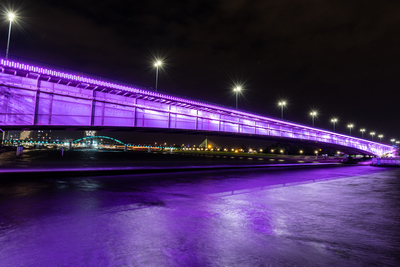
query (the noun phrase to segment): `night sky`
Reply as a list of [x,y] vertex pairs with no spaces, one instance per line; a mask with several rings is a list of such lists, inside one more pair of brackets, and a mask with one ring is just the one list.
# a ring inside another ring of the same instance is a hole
[[34,60],[151,88],[155,87],[155,70],[153,66],[155,59],[162,59],[164,64],[159,77],[159,91],[232,107],[236,104],[232,87],[240,84],[244,90],[239,102],[240,109],[272,117],[280,117],[279,100],[286,100],[289,104],[283,113],[286,120],[311,125],[310,111],[314,109],[319,113],[315,126],[332,130],[331,118],[338,117],[337,131],[348,133],[347,123],[354,123],[353,134],[361,136],[359,129],[366,128],[368,132],[376,131],[374,140],[378,140],[377,135],[383,134],[386,142],[393,138],[400,140],[399,107],[400,89],[400,3],[396,1],[344,1],[308,0],[252,1],[238,0],[168,1],[112,1],[90,0],[50,1],[3,1],[0,45],[5,53],[8,30],[8,22],[5,15],[7,9],[15,9],[19,19],[13,24],[10,48],[10,55]]

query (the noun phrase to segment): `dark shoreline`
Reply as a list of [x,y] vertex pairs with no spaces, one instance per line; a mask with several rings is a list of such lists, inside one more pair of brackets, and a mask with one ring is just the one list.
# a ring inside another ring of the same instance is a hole
[[61,150],[37,149],[25,150],[22,155],[17,157],[14,150],[0,154],[0,179],[20,179],[36,177],[44,178],[53,177],[67,177],[100,176],[135,174],[186,172],[218,170],[226,170],[252,168],[252,169],[271,168],[316,168],[338,166],[345,166],[337,160],[331,160],[323,159],[317,160],[310,157],[306,159],[279,156],[279,158],[263,157],[256,155],[242,156],[244,155],[234,156],[204,155],[161,152],[148,153],[139,151],[131,151],[125,152],[121,151],[89,150],[65,150],[63,156]]

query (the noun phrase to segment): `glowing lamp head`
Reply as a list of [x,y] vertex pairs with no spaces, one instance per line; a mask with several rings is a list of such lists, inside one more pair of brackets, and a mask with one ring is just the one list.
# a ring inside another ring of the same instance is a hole
[[330,121],[333,122],[334,122],[334,123],[338,121],[336,118],[334,118]]
[[234,91],[238,91],[236,92],[241,91],[241,87],[239,86],[235,88],[234,87]]
[[286,102],[284,101],[282,101],[278,103],[280,106],[285,106],[286,104]]
[[355,127],[354,126],[353,124],[350,124],[346,127],[351,128]]
[[313,111],[309,114],[312,116],[316,116],[317,114],[317,112],[315,111]]
[[370,135],[375,135],[375,132],[371,132]]
[[365,132],[365,129],[360,129],[361,132]]
[[158,61],[153,65],[157,67],[162,65],[162,62],[158,60]]
[[13,21],[15,17],[15,14],[13,13],[8,13],[8,17],[10,21]]

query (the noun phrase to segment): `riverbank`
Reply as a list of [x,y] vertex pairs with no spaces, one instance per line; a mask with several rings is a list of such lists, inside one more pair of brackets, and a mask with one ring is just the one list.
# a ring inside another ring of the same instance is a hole
[[172,172],[195,171],[217,169],[221,170],[228,169],[251,168],[276,168],[280,167],[291,168],[326,166],[341,165],[337,159],[326,159],[283,157],[281,154],[279,158],[265,157],[249,154],[247,156],[241,155],[218,155],[194,153],[181,153],[155,152],[150,153],[133,151],[87,150],[65,150],[62,154],[62,150],[39,149],[25,150],[22,155],[16,156],[15,150],[0,154],[0,177],[45,176],[71,176],[84,175],[84,176],[99,175],[134,174],[151,173]]

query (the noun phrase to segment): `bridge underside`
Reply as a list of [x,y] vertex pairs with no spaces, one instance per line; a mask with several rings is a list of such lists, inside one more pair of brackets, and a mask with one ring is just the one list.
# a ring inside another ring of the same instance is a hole
[[392,152],[393,148],[388,145],[294,123],[200,102],[162,94],[79,76],[8,61],[0,59],[0,126],[3,130],[12,129],[37,129],[44,130],[48,129],[71,130],[112,130],[186,133],[242,137],[272,141],[277,140],[298,143],[318,144],[318,146],[331,147],[344,152],[380,155]]
[[337,144],[333,144],[311,140],[298,139],[294,140],[291,138],[283,137],[265,136],[250,134],[243,134],[224,132],[202,131],[179,129],[158,128],[120,127],[85,127],[47,126],[35,126],[27,125],[25,126],[6,126],[2,129],[8,131],[13,130],[17,131],[40,130],[51,130],[74,131],[83,131],[90,130],[107,132],[108,131],[133,132],[140,132],[157,133],[194,135],[217,136],[222,136],[234,138],[240,138],[253,139],[271,142],[279,142],[291,145],[298,145],[313,146],[324,149],[337,150],[345,154],[354,155],[374,155],[373,153],[352,147],[349,147]]

